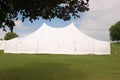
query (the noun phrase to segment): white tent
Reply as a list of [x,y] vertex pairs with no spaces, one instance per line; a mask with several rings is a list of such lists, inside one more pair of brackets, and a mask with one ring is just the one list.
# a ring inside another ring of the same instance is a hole
[[15,39],[12,39],[8,41],[4,41],[4,52],[7,53],[5,52],[10,53],[18,53],[16,52],[17,50],[17,45],[18,43],[17,42],[18,38],[13,38]]
[[26,37],[18,39],[5,42],[5,46],[4,51],[6,53],[19,53],[38,54],[99,54],[97,55],[104,54],[110,54],[110,43],[108,42],[97,40],[90,37],[79,31],[80,30],[76,28],[73,23],[72,23],[66,27],[60,28],[54,28],[49,26],[44,23],[38,30]]
[[3,50],[4,48],[4,41],[0,40],[0,50]]

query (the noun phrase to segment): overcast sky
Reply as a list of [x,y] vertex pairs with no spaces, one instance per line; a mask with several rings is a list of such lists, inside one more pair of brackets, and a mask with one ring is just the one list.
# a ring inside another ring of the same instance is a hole
[[84,14],[84,16],[81,21],[75,21],[75,24],[78,26],[81,26],[79,27],[80,29],[80,30],[86,33],[91,36],[95,37],[95,38],[103,40],[107,40],[108,42],[109,38],[109,29],[111,26],[112,25],[116,22],[120,20],[120,0],[90,0],[90,11]]
[[[31,23],[27,21],[26,20],[23,24],[20,20],[15,22],[16,24],[15,29],[14,31],[18,33],[21,36],[28,35],[28,34],[33,32],[39,28],[42,24],[44,22],[45,22],[49,25],[55,27],[57,26],[58,27],[66,26],[70,24],[71,22],[75,22],[74,23],[80,30],[88,35],[98,39],[108,41],[109,39],[109,29],[111,26],[112,25],[116,22],[120,20],[120,0],[90,0],[89,5],[90,9],[91,10],[85,13],[84,12],[80,19],[73,19],[70,21],[65,22],[61,20],[55,19],[50,22],[51,21],[47,21],[43,20],[42,19],[31,24]],[[0,30],[0,38],[3,37],[3,36],[5,33]]]

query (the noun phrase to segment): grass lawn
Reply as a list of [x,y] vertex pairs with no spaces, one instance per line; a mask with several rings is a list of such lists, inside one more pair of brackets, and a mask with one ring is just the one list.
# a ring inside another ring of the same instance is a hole
[[4,52],[0,51],[0,80],[120,80],[120,44],[111,44],[112,51],[112,55],[104,55],[100,56],[94,55],[86,55],[82,56],[76,55],[37,55],[15,54],[4,54],[2,53]]

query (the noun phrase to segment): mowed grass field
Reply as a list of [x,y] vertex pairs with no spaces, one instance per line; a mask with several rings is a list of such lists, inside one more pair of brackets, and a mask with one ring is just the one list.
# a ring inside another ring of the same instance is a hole
[[3,54],[2,50],[1,52],[0,50],[0,80],[120,80],[120,44],[111,44],[112,55],[103,55],[99,56],[95,55],[58,55],[35,55],[17,54]]

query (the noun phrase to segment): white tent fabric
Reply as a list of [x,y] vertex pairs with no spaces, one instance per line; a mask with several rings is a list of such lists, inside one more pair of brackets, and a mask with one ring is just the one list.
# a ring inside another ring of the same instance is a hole
[[66,27],[60,28],[54,28],[49,26],[44,23],[38,30],[31,34],[26,37],[13,40],[5,42],[5,46],[4,51],[6,53],[16,53],[39,54],[99,54],[97,55],[106,54],[110,54],[110,43],[108,42],[97,40],[88,36],[81,32],[75,27],[73,23],[72,23]]
[[0,50],[3,50],[4,48],[4,41],[0,40]]
[[16,52],[17,50],[17,42],[18,38],[16,38],[8,41],[4,41],[4,52],[11,53],[18,53]]

